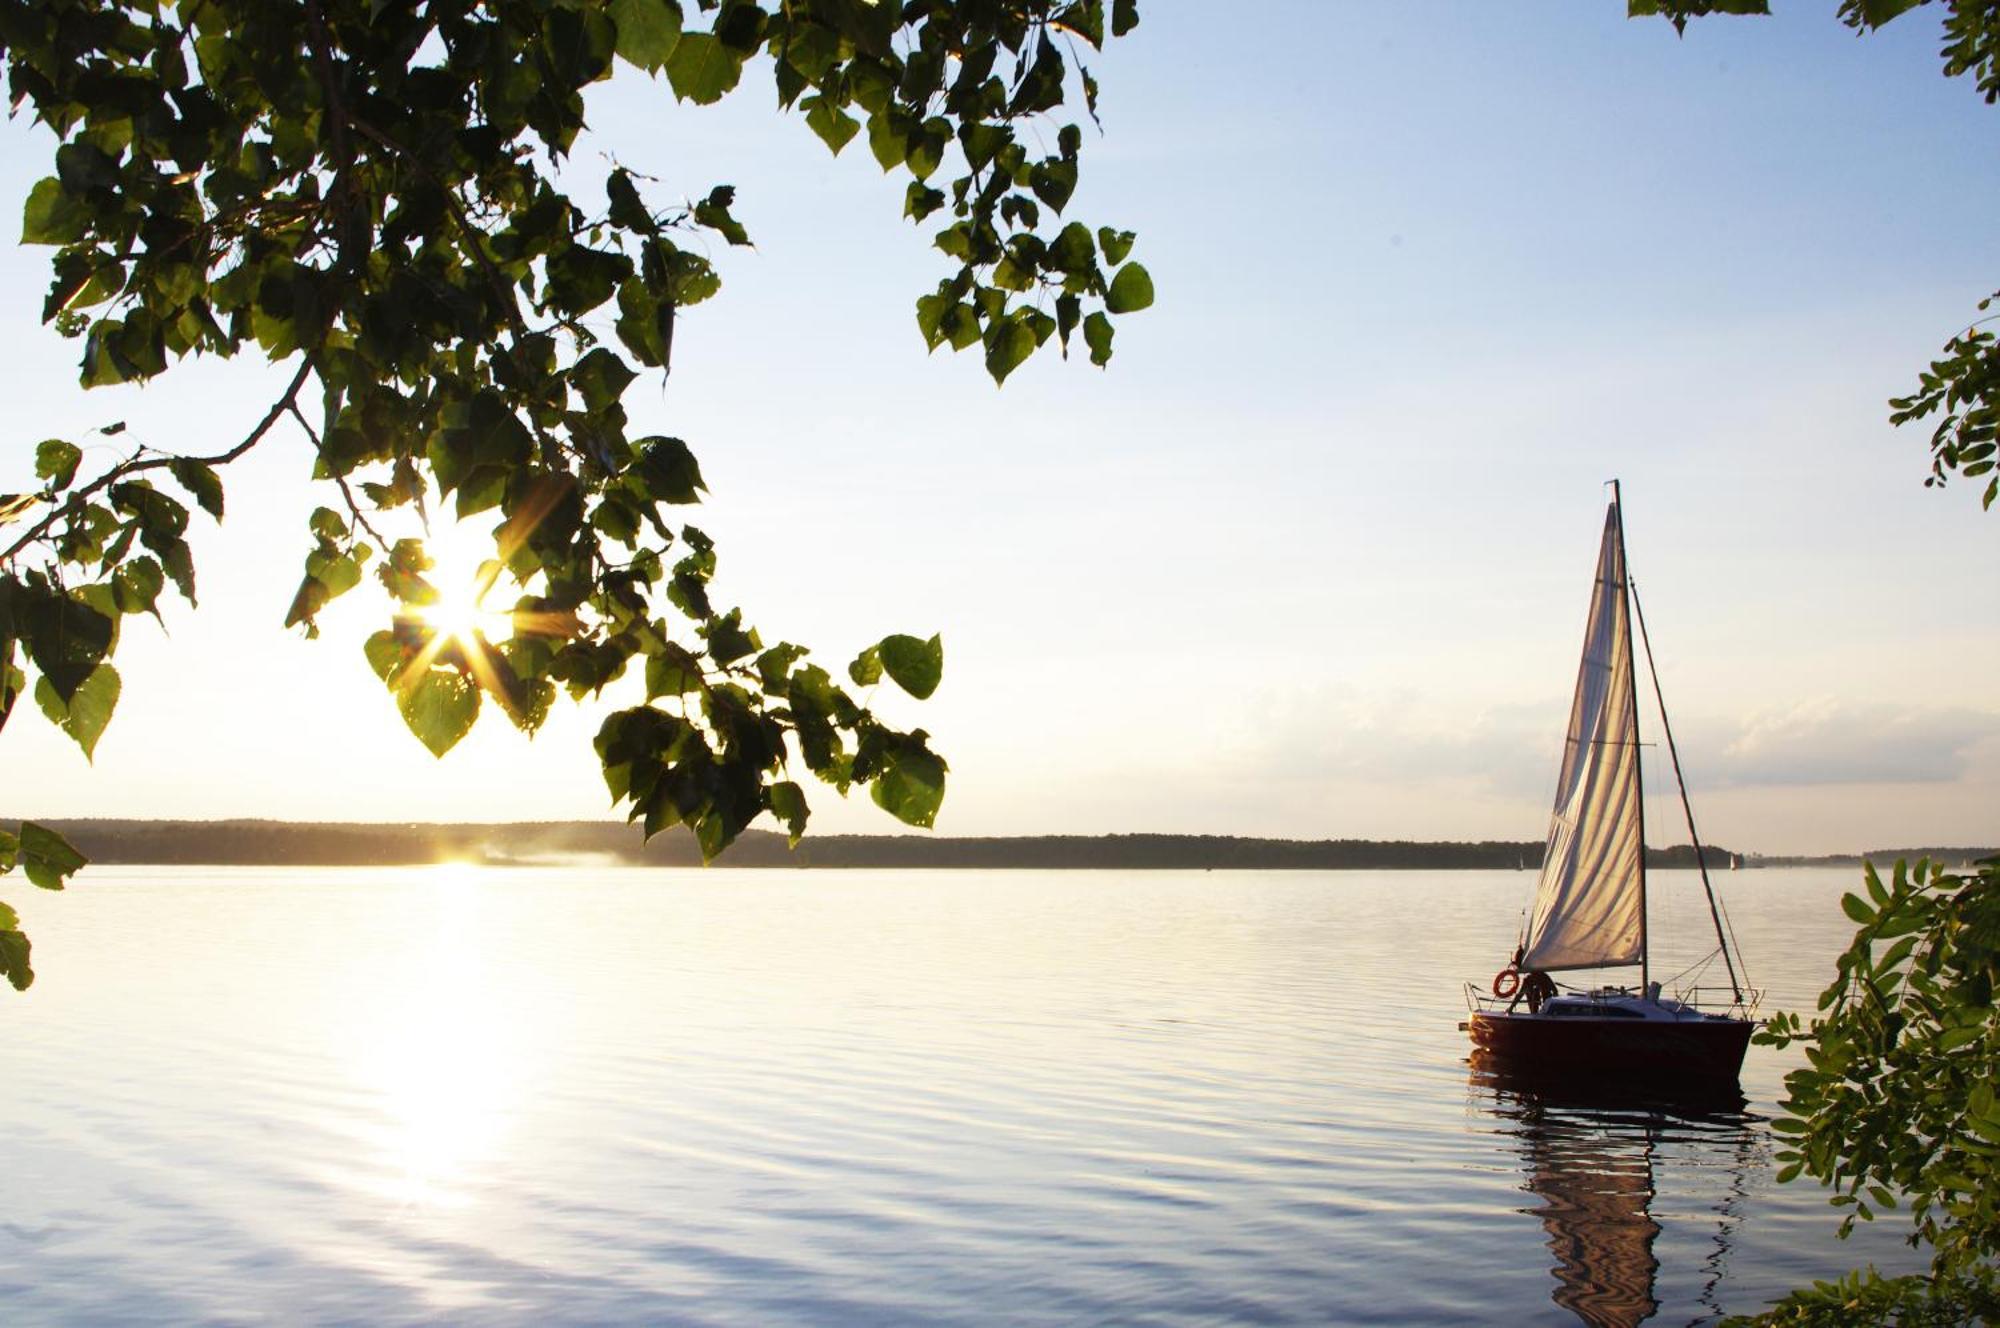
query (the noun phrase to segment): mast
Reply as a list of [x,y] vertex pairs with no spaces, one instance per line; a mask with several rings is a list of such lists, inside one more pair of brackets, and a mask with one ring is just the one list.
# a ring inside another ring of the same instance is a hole
[[1705,854],[1697,833],[1689,797],[1664,703],[1664,697],[1638,597],[1627,566],[1627,577],[1631,601],[1635,610],[1662,721],[1663,731],[1674,771],[1690,837],[1718,941],[1735,998],[1740,1002],[1743,995],[1726,938],[1715,895],[1706,868]]
[[[1638,846],[1639,941],[1642,995],[1650,985],[1648,920],[1643,765],[1635,756],[1634,772]],[[1623,524],[1621,487],[1617,478],[1609,482],[1612,489],[1612,505],[1615,512],[1620,566],[1624,576],[1624,584],[1620,589],[1625,597],[1628,613],[1633,602],[1631,574]],[[1628,695],[1633,725],[1632,740],[1636,749],[1638,745],[1638,710],[1636,698],[1636,669],[1627,668]],[[1626,650],[1630,650],[1629,631],[1626,637]],[[1648,660],[1651,665],[1651,653],[1648,645]]]

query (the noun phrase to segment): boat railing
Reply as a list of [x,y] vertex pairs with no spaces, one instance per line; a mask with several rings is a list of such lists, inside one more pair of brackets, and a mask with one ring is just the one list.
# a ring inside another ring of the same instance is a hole
[[1674,997],[1685,1005],[1706,1013],[1740,1013],[1747,1018],[1759,1008],[1764,994],[1761,989],[1746,988],[1739,990],[1731,988],[1695,986],[1674,992]]
[[[1694,986],[1673,991],[1671,997],[1685,1006],[1703,1013],[1739,1013],[1744,1017],[1751,1017],[1761,1004],[1763,993],[1760,989],[1743,988],[1740,992],[1731,988]],[[1519,1007],[1522,1003],[1519,998],[1498,998],[1471,981],[1462,984],[1468,1013],[1505,1012]],[[1606,994],[1631,995],[1630,988],[1607,989]]]

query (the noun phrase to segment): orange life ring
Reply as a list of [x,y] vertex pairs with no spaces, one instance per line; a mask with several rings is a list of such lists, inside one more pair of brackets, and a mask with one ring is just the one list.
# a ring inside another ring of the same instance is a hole
[[1518,969],[1510,965],[1498,972],[1493,980],[1491,987],[1492,994],[1498,999],[1510,999],[1520,988],[1521,976]]

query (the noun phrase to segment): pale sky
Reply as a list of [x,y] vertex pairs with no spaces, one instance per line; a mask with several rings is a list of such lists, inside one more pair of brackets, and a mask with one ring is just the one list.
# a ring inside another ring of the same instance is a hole
[[[641,379],[626,398],[637,428],[687,438],[713,491],[695,520],[719,541],[719,598],[835,667],[888,631],[944,634],[946,681],[929,703],[878,693],[891,721],[925,726],[953,766],[942,834],[1151,831],[1320,837],[1540,839],[1545,832],[1608,478],[1624,480],[1630,548],[1705,839],[1756,852],[1826,851],[2000,839],[2000,716],[1988,682],[2000,660],[2000,512],[1981,514],[1972,484],[1926,491],[1926,431],[1887,427],[1885,405],[2000,281],[2000,113],[1937,69],[1938,21],[1923,11],[1858,40],[1816,4],[1763,20],[1628,23],[1620,3],[1295,3],[1239,10],[1156,0],[1099,62],[1105,136],[1090,135],[1072,216],[1135,229],[1160,302],[1123,321],[1109,371],[1040,355],[997,392],[974,355],[926,357],[911,306],[946,271],[860,143],[835,160],[797,119],[780,118],[759,69],[719,108],[681,107],[642,78],[598,89],[580,169],[610,153],[692,195],[729,181],[758,248],[717,253],[724,293],[682,320],[671,387]],[[6,814],[408,820],[597,818],[610,813],[589,740],[606,706],[563,707],[531,743],[493,712],[442,762],[410,738],[358,648],[388,611],[367,587],[336,603],[315,643],[282,630],[315,504],[303,440],[278,435],[228,473],[228,521],[195,520],[203,607],[125,629],[122,704],[91,765],[28,704],[0,734],[0,807]],[[273,374],[249,362],[184,365],[145,389],[74,388],[77,350],[37,323],[49,249],[0,253],[8,430],[0,492],[31,486],[33,443],[119,419],[153,446],[211,452],[241,437],[276,392]],[[0,183],[12,214],[50,161],[46,135],[6,126]],[[897,827],[865,800],[816,791],[816,829],[887,832]],[[1650,838],[1684,841],[1661,752],[1648,752]]]

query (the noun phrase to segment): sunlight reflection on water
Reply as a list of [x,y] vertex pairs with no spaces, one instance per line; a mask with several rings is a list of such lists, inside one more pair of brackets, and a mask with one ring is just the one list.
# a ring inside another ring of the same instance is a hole
[[[1818,1193],[1772,1182],[1766,1119],[1784,1064],[1753,1048],[1742,1109],[1700,1117],[1545,1100],[1467,1072],[1457,983],[1492,971],[1529,886],[1523,874],[624,872],[454,867],[401,871],[100,869],[36,917],[38,986],[10,1005],[0,1064],[14,1184],[0,1239],[0,1295],[20,1322],[356,1321],[801,1323],[1066,1322],[1701,1322],[1865,1258],[1907,1266],[1891,1230],[1842,1247]],[[1738,932],[1778,1004],[1808,1004],[1846,927],[1836,905],[1846,874],[1760,872],[1732,895]],[[1665,874],[1662,917],[1684,910]]]
[[408,1206],[462,1206],[467,1200],[458,1182],[501,1150],[508,1116],[521,1094],[518,1068],[524,1061],[519,1028],[502,1022],[506,1006],[486,969],[486,956],[471,930],[483,896],[474,866],[447,863],[423,874],[426,897],[409,902],[413,935],[429,926],[421,967],[374,1015],[377,1031],[358,1051],[350,1076],[356,1086],[381,1100],[384,1127],[370,1144],[385,1157],[386,1195]]

